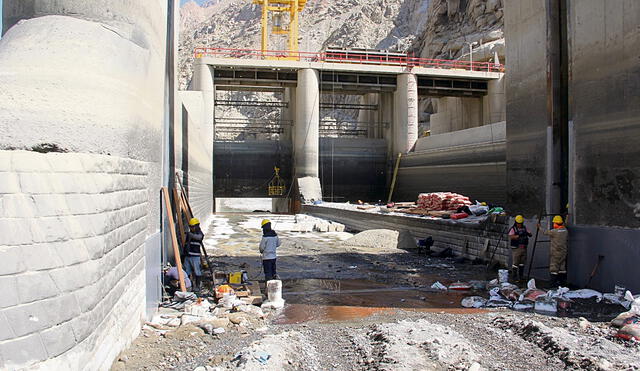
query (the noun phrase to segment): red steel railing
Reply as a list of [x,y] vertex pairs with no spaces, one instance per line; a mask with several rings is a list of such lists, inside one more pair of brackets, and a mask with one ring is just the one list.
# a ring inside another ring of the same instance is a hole
[[504,65],[490,62],[472,62],[460,60],[451,60],[419,58],[408,55],[373,53],[369,54],[365,51],[350,51],[306,52],[300,51],[296,52],[272,50],[266,51],[246,49],[216,48],[199,47],[194,49],[194,58],[213,57],[243,59],[287,59],[308,62],[348,63],[397,66],[408,67],[419,67],[445,69],[456,69],[472,71],[493,72],[505,72]]

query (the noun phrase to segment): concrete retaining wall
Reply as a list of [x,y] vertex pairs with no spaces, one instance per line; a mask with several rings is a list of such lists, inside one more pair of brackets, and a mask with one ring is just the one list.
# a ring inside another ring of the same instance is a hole
[[165,108],[167,2],[159,0],[139,1],[99,0],[3,0],[4,32],[0,44],[0,151],[0,203],[0,285],[5,296],[0,307],[0,369],[106,370],[120,351],[137,335],[146,307],[150,313],[157,308],[160,246],[159,235],[162,143]]
[[[433,250],[438,251],[450,247],[456,254],[470,259],[479,258],[488,260],[496,246],[502,232],[506,229],[507,225],[499,223],[489,223],[489,224],[454,222],[450,220],[429,220],[429,219],[369,213],[329,208],[327,207],[306,205],[301,209],[304,213],[332,220],[344,224],[350,229],[357,231],[362,231],[372,229],[408,230],[415,238],[424,238],[432,235],[434,242]],[[510,251],[504,236],[495,254],[494,260],[505,266],[509,265]],[[487,240],[490,247],[486,252]]]
[[144,256],[149,200],[147,193],[149,163],[104,155],[50,153],[46,154],[24,151],[0,151],[0,237],[0,286],[4,295],[0,305],[0,369],[15,369],[30,365],[43,369],[107,369],[118,352],[137,335],[144,312],[145,301]]
[[394,200],[415,201],[419,193],[448,191],[460,193],[480,201],[501,205],[506,201],[506,166],[505,161],[506,153],[505,122],[493,124],[419,139],[416,145],[416,151],[402,157],[397,182],[397,187],[394,193]]

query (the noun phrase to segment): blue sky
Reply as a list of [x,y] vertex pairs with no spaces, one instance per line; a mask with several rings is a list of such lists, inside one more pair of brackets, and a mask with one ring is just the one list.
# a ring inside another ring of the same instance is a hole
[[[192,0],[180,0],[180,4],[181,6],[186,3]],[[206,1],[207,0],[193,0],[197,3],[200,4],[200,5]],[[0,0],[0,5],[2,1],[3,0]]]

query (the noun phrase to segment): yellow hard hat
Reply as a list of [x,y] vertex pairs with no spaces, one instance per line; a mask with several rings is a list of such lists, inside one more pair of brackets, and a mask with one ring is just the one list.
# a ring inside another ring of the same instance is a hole
[[270,220],[266,219],[264,219],[263,221],[262,219],[261,226],[267,225],[266,224],[270,223]]
[[518,223],[523,223],[524,221],[524,217],[521,215],[517,215],[515,218],[515,222]]
[[555,215],[553,219],[553,223],[560,224],[562,224],[564,222],[562,217],[559,215]]
[[483,206],[487,206],[487,203],[485,202],[481,202],[482,207]]
[[194,226],[200,224],[199,220],[197,218],[193,218],[189,220],[189,226]]

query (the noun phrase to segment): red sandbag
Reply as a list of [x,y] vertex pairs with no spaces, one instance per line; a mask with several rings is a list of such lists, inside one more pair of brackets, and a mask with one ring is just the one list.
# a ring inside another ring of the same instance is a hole
[[455,214],[451,214],[450,218],[453,219],[463,219],[468,217],[469,215],[465,213],[453,213]]

